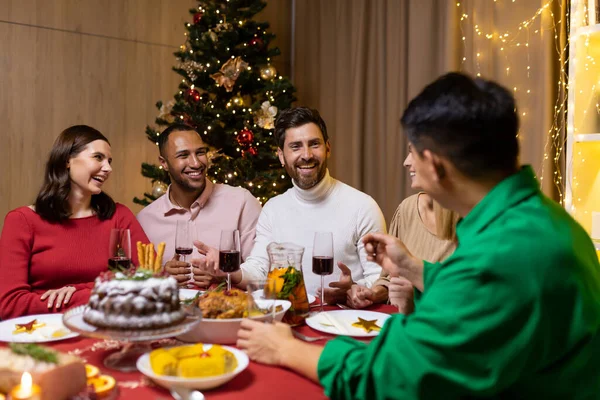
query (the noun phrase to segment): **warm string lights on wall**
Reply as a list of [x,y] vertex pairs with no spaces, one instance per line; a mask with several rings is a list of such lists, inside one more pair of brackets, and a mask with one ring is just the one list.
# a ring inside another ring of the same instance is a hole
[[[531,45],[534,39],[541,39],[541,35],[553,34],[558,57],[563,63],[560,67],[560,74],[557,84],[558,94],[554,108],[554,118],[547,135],[539,180],[543,181],[545,165],[549,157],[553,158],[553,182],[559,195],[561,204],[563,200],[563,178],[561,172],[561,158],[564,148],[564,138],[562,134],[566,111],[565,93],[567,80],[565,55],[567,48],[559,48],[559,27],[562,21],[553,13],[553,4],[558,2],[557,7],[561,7],[559,0],[549,0],[530,16],[508,30],[496,30],[488,27],[479,15],[465,11],[466,5],[456,1],[456,6],[460,8],[460,23],[463,48],[464,53],[461,62],[461,69],[472,70],[478,77],[487,71],[497,70],[495,55],[500,55],[503,63],[502,70],[504,79],[512,83],[507,85],[512,88],[519,105],[521,122],[527,122],[529,111],[539,95],[530,78],[536,74],[536,66],[531,63]],[[504,11],[511,7],[517,7],[517,0],[494,0],[494,7],[502,6]],[[544,18],[550,19],[551,23],[543,25]],[[523,132],[519,132],[518,137],[523,141]],[[473,49],[469,57],[468,45]]]

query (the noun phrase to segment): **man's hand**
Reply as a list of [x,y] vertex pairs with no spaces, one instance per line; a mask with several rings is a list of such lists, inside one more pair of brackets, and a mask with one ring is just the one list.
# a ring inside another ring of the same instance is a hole
[[198,240],[192,242],[196,248],[201,255],[205,256],[205,263],[204,268],[210,272],[214,275],[218,275],[223,274],[219,269],[219,250],[204,243]]
[[48,309],[52,309],[54,307],[59,310],[63,305],[67,305],[76,289],[71,286],[65,286],[59,289],[49,290],[42,294],[40,298],[42,301],[48,299],[47,305]]
[[413,256],[399,239],[393,236],[385,234],[372,232],[366,235],[362,238],[367,254],[367,259],[377,263],[393,277],[404,276],[416,287],[422,291],[423,289],[423,261]]
[[386,301],[388,297],[388,292],[386,287],[382,285],[377,285],[371,288],[367,288],[363,286],[354,284],[348,292],[346,304],[351,307],[358,309],[367,307],[375,303],[382,303]]
[[184,285],[190,280],[191,276],[191,266],[188,262],[179,261],[177,253],[173,258],[165,264],[165,271],[176,279],[179,285]]
[[[324,303],[329,304],[345,303],[347,298],[347,293],[351,288],[354,282],[353,283],[351,272],[349,268],[342,262],[337,262],[338,267],[341,271],[340,279],[336,282],[329,283],[329,288],[325,288],[324,293]],[[316,294],[319,299],[321,290],[319,287]]]
[[414,289],[410,281],[402,277],[394,277],[390,279],[389,290],[389,295],[390,303],[398,308],[399,313],[407,315],[412,313],[414,310]]
[[251,360],[266,364],[279,366],[283,365],[282,361],[282,353],[281,349],[290,341],[295,341],[290,326],[280,322],[276,322],[273,324],[269,324],[248,319],[243,319],[241,323],[236,346],[245,351]]

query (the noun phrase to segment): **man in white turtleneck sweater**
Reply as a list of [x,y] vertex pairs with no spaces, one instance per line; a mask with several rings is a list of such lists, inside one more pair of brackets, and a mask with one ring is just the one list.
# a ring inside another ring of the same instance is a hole
[[278,157],[293,181],[293,188],[267,202],[260,215],[256,228],[256,236],[253,249],[241,267],[241,271],[232,274],[232,283],[243,284],[251,280],[265,279],[269,269],[267,245],[272,242],[290,242],[305,247],[302,267],[308,293],[319,294],[321,278],[312,272],[312,255],[314,235],[316,231],[328,231],[333,233],[334,259],[338,266],[331,275],[325,277],[325,301],[329,303],[345,303],[347,290],[355,283],[369,287],[378,279],[381,269],[376,263],[367,261],[366,253],[361,238],[369,232],[386,232],[384,216],[377,204],[370,196],[331,177],[327,169],[327,160],[331,151],[325,124],[317,111],[302,107],[282,111],[275,124],[275,134],[279,141]]

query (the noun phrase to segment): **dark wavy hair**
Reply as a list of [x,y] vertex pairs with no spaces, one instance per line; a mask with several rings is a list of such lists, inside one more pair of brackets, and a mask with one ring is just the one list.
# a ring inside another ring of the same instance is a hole
[[[35,201],[35,210],[43,219],[53,222],[61,222],[69,219],[71,211],[68,201],[68,197],[71,189],[71,182],[67,165],[69,160],[81,152],[90,143],[97,140],[102,140],[110,144],[107,138],[94,128],[84,125],[77,125],[65,129],[56,140],[51,150],[46,166],[44,181]],[[112,198],[107,193],[102,192],[91,196],[91,207],[102,221],[111,218],[115,212],[116,206]]]

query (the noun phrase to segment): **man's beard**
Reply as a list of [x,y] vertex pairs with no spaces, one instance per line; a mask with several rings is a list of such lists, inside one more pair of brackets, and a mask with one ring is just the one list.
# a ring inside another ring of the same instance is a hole
[[288,174],[293,180],[298,187],[304,190],[310,189],[320,182],[324,177],[326,173],[327,167],[327,162],[319,163],[315,160],[310,160],[310,161],[301,163],[297,163],[298,166],[305,165],[309,165],[313,163],[317,163],[317,171],[316,176],[312,175],[307,177],[299,173],[296,166],[290,166],[286,160],[285,164],[285,168]]

